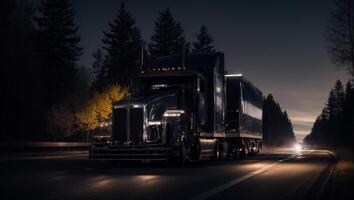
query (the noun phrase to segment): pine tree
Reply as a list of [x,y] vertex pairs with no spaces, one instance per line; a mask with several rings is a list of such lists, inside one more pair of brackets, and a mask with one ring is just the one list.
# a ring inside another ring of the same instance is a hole
[[151,42],[149,46],[149,51],[152,56],[157,57],[167,56],[177,54],[182,54],[184,49],[187,54],[189,51],[189,45],[186,41],[183,29],[179,22],[174,19],[169,9],[167,9],[159,13],[159,17],[155,23],[154,34],[151,38]]
[[304,142],[308,144],[314,144],[317,140],[318,142],[319,135],[320,137],[319,131],[321,127],[321,118],[319,117],[317,117],[315,122],[313,126],[309,135],[308,135],[304,138]]
[[74,12],[71,4],[66,0],[43,0],[39,8],[40,16],[35,18],[38,28],[40,50],[40,54],[42,61],[42,78],[46,96],[47,104],[50,105],[63,101],[66,97],[74,92],[75,78],[77,72],[78,66],[77,62],[82,50],[79,46],[80,38],[77,33],[78,29],[74,22]]
[[272,95],[270,93],[263,101],[263,134],[264,144],[269,145],[276,145],[274,146],[285,145],[294,142],[295,138],[292,124],[290,120],[286,111],[283,112],[279,104],[280,103],[276,103]]
[[101,49],[97,49],[97,51],[92,54],[92,56],[94,59],[91,69],[93,71],[90,71],[94,74],[95,78],[95,79],[92,84],[92,88],[100,90],[103,89],[104,85],[107,85],[105,84],[105,80],[106,72],[104,68],[103,69],[104,56]]
[[345,96],[345,100],[343,106],[343,116],[341,124],[341,128],[343,136],[343,144],[346,145],[350,145],[352,141],[353,143],[354,141],[354,95],[354,91],[352,87],[352,85],[349,80],[346,85]]
[[192,52],[195,53],[214,53],[215,51],[214,47],[212,44],[213,40],[211,36],[209,35],[208,30],[206,26],[201,26],[200,28],[200,32],[196,35],[197,39],[197,41],[195,42],[193,42],[193,48]]
[[324,109],[323,110],[321,115],[317,119],[310,134],[312,139],[314,143],[320,144],[331,145],[342,145],[345,137],[341,127],[343,127],[342,122],[344,118],[344,113],[345,95],[342,83],[338,80],[335,84],[334,88],[330,91],[328,99]]
[[326,109],[328,110],[328,119],[331,121],[335,121],[342,115],[343,111],[343,107],[345,96],[345,95],[342,83],[338,80],[337,82],[336,80],[335,86],[330,92],[328,99],[328,101],[326,105]]
[[330,111],[330,107],[333,107],[333,94],[332,90],[331,90],[328,100],[324,107],[320,116],[318,116],[310,134],[312,137],[313,143],[322,144],[326,144],[328,140],[327,138],[329,137],[329,125]]
[[354,90],[353,87],[350,81],[348,81],[346,85],[345,94],[344,106],[343,111],[348,114],[353,113],[350,111],[353,111],[354,107],[354,92],[353,94]]
[[288,144],[295,141],[295,136],[293,131],[293,127],[290,119],[289,118],[287,111],[284,111],[283,114],[283,132],[285,133],[283,133],[285,137],[284,136],[283,144]]
[[270,94],[265,98],[263,98],[263,105],[262,124],[263,140],[264,144],[268,144],[269,145],[271,141],[272,133],[269,129],[270,129],[269,125],[271,116],[270,102],[273,98],[271,94]]
[[105,38],[103,40],[104,45],[103,49],[106,50],[106,54],[104,60],[103,66],[101,68],[102,71],[99,72],[100,76],[98,77],[97,82],[102,83],[99,87],[102,88],[108,85],[118,84],[124,87],[129,87],[132,80],[135,83],[137,80],[140,72],[141,62],[141,51],[142,41],[140,32],[135,25],[135,20],[128,11],[126,11],[124,3],[122,3],[119,10],[117,15],[111,24],[109,22],[109,31],[104,33]]
[[327,103],[326,104],[326,110],[328,110],[328,120],[332,121],[332,120],[336,118],[337,114],[336,103],[336,97],[335,97],[333,89],[330,92]]
[[334,140],[338,137],[337,133],[335,133],[337,123],[338,115],[338,111],[339,111],[337,106],[336,103],[337,102],[335,94],[334,89],[332,89],[328,98],[328,101],[326,105],[328,109],[329,117],[326,125],[327,131],[323,133],[327,135],[324,135],[324,140],[326,144],[334,143]]
[[337,81],[334,88],[334,94],[336,97],[336,114],[339,116],[343,114],[343,107],[345,99],[345,94],[344,90],[343,85],[340,80],[337,80]]

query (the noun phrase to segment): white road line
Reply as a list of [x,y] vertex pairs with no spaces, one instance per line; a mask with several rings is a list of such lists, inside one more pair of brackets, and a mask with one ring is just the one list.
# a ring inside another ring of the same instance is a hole
[[17,161],[22,160],[20,161],[32,160],[36,160],[59,159],[73,158],[82,157],[88,157],[88,154],[86,153],[79,153],[75,154],[59,155],[51,155],[39,156],[41,155],[33,156],[25,156],[15,157],[17,156],[6,158],[2,158],[0,159],[0,163],[2,162],[13,161]]
[[[230,181],[222,185],[216,187],[206,192],[200,194],[194,197],[193,200],[204,200],[209,198],[238,184],[250,178],[259,174],[276,165],[282,162],[292,159],[298,155],[292,155],[284,159],[278,161],[274,163],[261,168],[255,171],[249,173],[243,176]],[[310,154],[312,152],[311,150]]]
[[329,150],[326,150],[326,152],[334,157],[336,157],[336,154]]

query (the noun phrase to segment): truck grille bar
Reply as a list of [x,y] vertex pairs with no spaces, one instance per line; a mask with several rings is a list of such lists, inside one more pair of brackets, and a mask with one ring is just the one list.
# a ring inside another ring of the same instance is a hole
[[129,112],[130,136],[130,141],[135,144],[138,144],[143,142],[143,126],[144,120],[143,111],[143,107],[140,107],[136,108],[130,108]]
[[127,141],[127,128],[128,130],[127,123],[127,109],[123,108],[118,108],[113,110],[112,133],[112,139],[115,143],[116,141],[122,143]]
[[142,106],[136,107],[130,107],[122,107],[114,108],[113,113],[113,117],[112,138],[114,143],[123,144],[125,143],[130,144],[141,144],[144,140],[143,136],[144,120],[144,110]]

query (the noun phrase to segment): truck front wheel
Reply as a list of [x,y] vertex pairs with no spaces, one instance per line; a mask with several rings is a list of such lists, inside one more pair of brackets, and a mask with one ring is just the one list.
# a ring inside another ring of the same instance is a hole
[[171,157],[169,161],[172,164],[179,167],[179,166],[183,166],[187,162],[187,158],[186,147],[184,143],[182,143],[180,147],[179,147],[177,151],[177,155]]

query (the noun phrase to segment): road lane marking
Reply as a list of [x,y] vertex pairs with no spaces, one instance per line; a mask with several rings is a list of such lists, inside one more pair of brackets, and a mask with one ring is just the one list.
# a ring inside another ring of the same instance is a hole
[[335,158],[336,156],[336,154],[329,150],[323,150],[326,152],[331,155]]
[[76,154],[58,155],[47,155],[39,156],[41,155],[32,156],[34,155],[24,156],[14,156],[0,159],[0,163],[2,163],[12,161],[21,161],[36,160],[40,160],[57,159],[62,159],[79,158],[87,158],[88,156],[88,154],[86,153],[78,153]]
[[[326,188],[328,185],[329,181],[332,176],[334,172],[334,164],[332,163],[329,164],[331,165],[327,167],[328,171],[325,175],[325,177],[317,193],[316,194],[315,199],[318,200],[323,199],[324,197],[325,192]],[[326,170],[327,169],[323,170],[326,171]]]
[[204,200],[209,198],[238,184],[246,180],[263,172],[276,165],[280,163],[294,158],[298,156],[297,154],[293,155],[292,155],[284,159],[278,161],[272,164],[266,166],[254,171],[247,174],[243,176],[230,181],[222,185],[216,187],[206,192],[200,194],[191,199],[196,200]]

